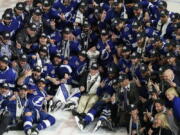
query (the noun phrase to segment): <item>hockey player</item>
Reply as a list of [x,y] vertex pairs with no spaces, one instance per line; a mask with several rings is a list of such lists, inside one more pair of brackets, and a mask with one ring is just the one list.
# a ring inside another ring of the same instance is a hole
[[33,43],[37,42],[38,37],[37,36],[38,34],[36,25],[33,23],[30,24],[26,27],[19,31],[16,36],[16,40],[22,47],[25,53],[29,53],[31,52],[30,48],[32,44]]
[[85,2],[83,0],[80,4],[75,16],[75,22],[73,23],[77,23],[74,25],[83,25],[85,19],[85,15],[84,17],[85,13],[86,9],[87,10],[86,6],[87,6]]
[[[48,76],[48,79],[54,83],[59,86],[51,102],[50,102],[52,106],[51,106],[49,110],[51,111],[55,111],[59,109],[62,109],[67,110],[67,106],[71,105],[75,106],[72,109],[76,107],[77,107],[78,101],[80,96],[80,92],[78,88],[74,87],[74,80],[71,79],[72,70],[70,66],[66,64],[62,64],[59,68],[56,69],[56,77],[58,77],[58,78],[55,82],[54,79],[56,78],[52,78]],[[65,108],[63,107],[66,106]]]
[[14,70],[15,70],[18,75],[19,76],[23,75],[26,70],[30,70],[30,65],[28,63],[28,59],[26,55],[22,55],[18,58],[16,59],[18,60],[14,60],[12,63],[12,66]]
[[0,39],[0,56],[7,56],[10,60],[12,57],[12,53],[13,41],[11,39],[11,33],[7,31],[4,31],[2,34],[1,38]]
[[18,19],[19,25],[20,23],[20,27],[21,29],[24,24],[25,17],[27,16],[27,12],[25,12],[25,3],[23,2],[18,2],[14,8],[13,13],[13,19],[14,17],[17,21]]
[[2,105],[2,104],[6,99],[5,100],[2,94],[3,94],[2,91],[3,93],[2,88],[0,88],[0,122],[1,120],[0,127],[0,135],[1,135],[5,132],[7,131],[7,125],[8,125],[10,120],[9,117],[9,111],[8,113],[7,108],[4,109]]
[[127,16],[124,6],[122,2],[122,0],[116,0],[118,1],[114,1],[112,5],[112,6],[107,13],[107,17],[111,19],[118,18],[122,18],[127,19],[126,16]]
[[2,22],[0,24],[0,32],[7,31],[11,33],[11,36],[14,36],[16,31],[19,29],[19,25],[18,21],[14,19],[11,13],[7,12],[5,12],[2,17]]
[[30,14],[27,18],[26,16],[25,22],[25,26],[29,25],[29,24],[33,23],[37,26],[36,27],[37,32],[41,33],[43,30],[44,25],[44,21],[42,19],[42,10],[38,7],[37,7],[33,9],[33,12],[31,16]]
[[17,78],[17,74],[16,73],[12,68],[8,66],[9,62],[9,60],[7,56],[4,56],[0,57],[0,72],[1,70],[0,75],[0,83],[4,83],[5,82],[9,83],[10,87],[10,88],[14,88],[15,86],[15,82]]
[[5,110],[5,106],[9,99],[13,96],[13,92],[10,88],[8,83],[5,82],[5,83],[2,84],[2,82],[0,88],[1,88],[1,92],[0,92],[2,97],[2,101],[3,101],[1,104],[1,108],[4,108]]
[[7,132],[7,127],[11,121],[10,114],[7,108],[8,101],[13,97],[13,92],[9,89],[9,85],[7,83],[3,83],[3,85],[1,82],[0,89],[0,117],[1,115],[0,120],[1,120],[0,127],[0,134],[2,135],[6,130]]
[[67,27],[67,25],[72,24],[74,21],[75,9],[77,8],[79,1],[67,0],[59,1],[61,0],[56,0],[53,5],[53,7],[52,5],[53,9],[54,13],[55,11],[54,16],[59,19],[58,27],[60,28],[57,28],[62,30],[65,27]]
[[23,128],[23,123],[22,118],[24,114],[25,108],[28,105],[27,92],[28,89],[26,85],[25,85],[18,87],[17,92],[16,94],[15,94],[4,103],[4,108],[8,108],[7,109],[9,113],[9,117],[8,126],[8,130],[22,130]]
[[156,26],[155,26],[157,31],[158,31],[161,38],[165,38],[166,37],[166,33],[171,32],[172,29],[170,23],[171,25],[171,20],[169,16],[168,15],[168,11],[166,10],[162,10],[160,13],[160,21],[159,19],[157,23],[156,21]]
[[88,69],[88,64],[87,55],[85,50],[83,50],[78,54],[78,58],[77,56],[72,56],[69,60],[69,65],[71,66],[72,70],[72,79],[78,82],[80,79],[80,78],[85,71],[86,73],[87,67]]
[[105,64],[106,65],[105,63],[113,62],[114,60],[115,55],[114,57],[115,50],[114,45],[110,39],[109,41],[109,34],[106,29],[102,29],[101,32],[101,38],[98,42],[96,46],[97,46],[97,49],[100,53],[100,59],[103,65]]
[[120,72],[128,73],[129,71],[130,66],[131,64],[129,58],[129,57],[131,53],[131,51],[129,47],[125,46],[123,46],[122,51],[122,56],[119,60],[118,65]]
[[[30,135],[38,135],[40,130],[42,130],[53,125],[54,123],[55,125],[55,118],[49,114],[42,110],[42,106],[45,99],[43,99],[45,98],[40,96],[36,96],[30,100],[28,105],[25,109],[25,114],[23,120],[24,120],[24,124],[23,126],[25,134]],[[35,128],[34,126],[33,128],[33,124],[36,124]]]
[[91,27],[92,29],[90,22],[89,24],[88,20],[84,20],[84,21],[81,27],[79,26],[77,27],[76,25],[74,32],[74,33],[76,36],[81,45],[81,49],[84,50],[88,51],[87,50],[91,47],[89,46],[93,43],[95,44],[97,42],[97,38],[95,33],[92,33]]
[[61,56],[62,54],[65,58],[69,58],[70,56],[77,55],[81,49],[79,42],[75,40],[74,42],[71,38],[72,33],[70,29],[71,28],[66,27],[65,29],[64,27],[63,36],[62,42],[60,46],[61,46],[60,51],[61,49]]
[[21,86],[21,85],[25,84],[29,87],[34,88],[36,87],[36,84],[41,77],[42,69],[40,66],[36,66],[36,67],[32,69],[34,70],[26,70],[23,75],[18,78],[17,80],[17,84]]

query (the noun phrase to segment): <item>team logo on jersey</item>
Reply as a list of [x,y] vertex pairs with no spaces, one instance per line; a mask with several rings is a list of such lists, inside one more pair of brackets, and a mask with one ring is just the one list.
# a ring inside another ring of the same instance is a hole
[[42,106],[44,101],[44,97],[37,96],[33,98],[32,102],[35,107],[41,107]]

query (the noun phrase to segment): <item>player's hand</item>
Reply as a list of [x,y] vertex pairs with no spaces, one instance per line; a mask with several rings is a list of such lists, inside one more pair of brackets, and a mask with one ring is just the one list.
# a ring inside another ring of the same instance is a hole
[[148,135],[152,135],[153,134],[153,130],[150,128],[148,132]]
[[176,83],[175,83],[169,79],[167,79],[166,82],[172,87],[176,87]]
[[59,16],[62,21],[66,21],[64,20],[66,19],[64,14],[62,12]]

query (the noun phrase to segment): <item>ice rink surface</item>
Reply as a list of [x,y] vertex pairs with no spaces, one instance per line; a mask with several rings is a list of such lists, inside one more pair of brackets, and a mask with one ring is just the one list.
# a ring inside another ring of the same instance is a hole
[[[125,129],[119,129],[119,130],[115,132],[111,132],[106,130],[100,129],[95,133],[92,133],[93,127],[96,125],[93,123],[87,127],[86,128],[84,132],[81,132],[78,128],[75,122],[75,118],[70,114],[72,113],[59,111],[52,114],[52,115],[56,117],[56,124],[53,126],[45,130],[40,132],[40,135],[103,135],[127,135],[127,133]],[[14,7],[16,2],[20,1],[24,1],[22,0],[0,0],[0,17],[6,8],[10,8]],[[171,11],[180,13],[180,0],[166,0],[168,4],[168,9]],[[22,131],[13,131],[9,132],[4,134],[5,135],[24,135],[24,132]]]
[[[100,128],[97,132],[93,133],[92,132],[95,125],[95,123],[92,123],[88,126],[87,126],[83,132],[77,127],[74,117],[70,112],[66,112],[58,111],[52,114],[52,115],[56,117],[56,124],[54,126],[50,127],[45,130],[40,131],[40,134],[38,135],[103,135],[127,135],[125,129],[119,129],[118,131],[114,132],[105,130]],[[11,131],[9,132],[2,135],[24,135],[24,132],[22,131]]]

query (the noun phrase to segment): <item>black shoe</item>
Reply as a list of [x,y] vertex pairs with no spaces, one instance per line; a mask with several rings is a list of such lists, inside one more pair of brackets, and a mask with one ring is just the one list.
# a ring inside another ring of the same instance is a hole
[[72,115],[75,116],[80,116],[80,115],[74,108],[72,111]]
[[82,118],[83,118],[88,114],[84,113],[81,113],[78,115]]
[[25,134],[27,135],[31,135],[32,133],[32,129],[27,129],[29,130],[25,131]]
[[83,131],[86,125],[85,122],[81,117],[75,116],[75,120],[80,130]]
[[38,135],[39,133],[38,129],[37,128],[33,128],[32,131],[31,135]]
[[50,100],[48,103],[48,107],[46,108],[48,108],[47,112],[52,112],[53,110],[53,100]]
[[58,102],[54,103],[54,105],[52,105],[51,109],[52,111],[56,111],[60,109],[62,106],[62,102],[60,101],[56,101]]
[[102,122],[102,126],[109,129],[111,131],[113,131],[114,130],[112,124],[113,123],[109,120],[103,120]]
[[72,103],[68,103],[65,105],[63,110],[65,111],[69,111],[75,109],[75,103],[71,102]]

